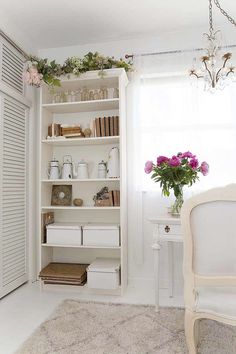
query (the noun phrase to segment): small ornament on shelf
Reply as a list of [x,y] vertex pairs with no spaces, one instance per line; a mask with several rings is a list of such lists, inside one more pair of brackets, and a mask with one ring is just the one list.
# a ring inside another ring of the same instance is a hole
[[72,196],[72,185],[53,185],[52,188],[51,205],[54,206],[71,206]]
[[118,190],[113,190],[109,191],[108,187],[104,187],[94,196],[93,200],[95,201],[95,205],[96,207],[115,206],[120,206],[120,191]]
[[75,198],[73,201],[74,206],[76,206],[81,207],[83,204],[83,199],[79,198]]
[[84,131],[85,138],[90,138],[92,133],[92,132],[90,128],[86,128]]
[[108,187],[103,187],[94,197],[93,199],[95,203],[94,206],[101,207],[107,206],[111,206],[110,202],[109,191]]

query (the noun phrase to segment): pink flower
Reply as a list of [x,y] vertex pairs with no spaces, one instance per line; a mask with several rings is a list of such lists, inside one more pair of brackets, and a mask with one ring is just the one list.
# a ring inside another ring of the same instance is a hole
[[169,161],[169,158],[168,158],[164,156],[159,156],[157,159],[157,165],[160,166],[161,164]]
[[183,158],[193,158],[196,156],[194,155],[189,151],[186,152],[182,153],[180,157]]
[[199,163],[197,159],[194,157],[189,161],[189,166],[194,170],[198,167]]
[[180,161],[178,157],[176,156],[172,156],[172,158],[168,161],[170,162],[168,162],[170,166],[175,167],[179,166],[180,165]]
[[144,169],[145,173],[149,174],[150,173],[152,172],[153,166],[153,162],[151,161],[147,161],[145,164],[145,168]]
[[33,67],[29,67],[24,73],[23,76],[24,82],[25,82],[30,85],[40,87],[42,83],[42,74],[39,74],[38,71],[36,67],[32,66]]
[[200,170],[205,177],[207,175],[209,171],[209,167],[208,163],[204,161],[204,162],[201,163]]

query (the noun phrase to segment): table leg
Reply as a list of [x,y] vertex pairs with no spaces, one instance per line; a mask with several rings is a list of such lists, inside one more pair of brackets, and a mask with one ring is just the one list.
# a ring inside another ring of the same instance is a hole
[[173,297],[173,242],[168,241],[168,273],[169,291],[169,297]]
[[155,311],[158,312],[159,310],[159,256],[160,246],[158,243],[154,243],[156,244],[153,244],[152,248],[154,252],[153,251],[154,261],[154,274],[155,298]]

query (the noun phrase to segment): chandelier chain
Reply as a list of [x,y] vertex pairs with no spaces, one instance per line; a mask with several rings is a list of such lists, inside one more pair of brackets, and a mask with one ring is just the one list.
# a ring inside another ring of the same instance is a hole
[[[235,26],[236,26],[236,21],[230,16],[229,15],[221,6],[218,0],[214,0],[214,2],[217,7],[223,15],[227,18],[229,22]],[[211,4],[212,0],[209,0],[209,2],[211,5],[213,4]],[[210,28],[212,29],[212,24],[211,22]],[[211,16],[211,20],[212,22],[212,17]],[[211,14],[212,16],[212,13]]]
[[212,9],[212,0],[209,0],[209,31],[211,35],[213,32],[213,24]]

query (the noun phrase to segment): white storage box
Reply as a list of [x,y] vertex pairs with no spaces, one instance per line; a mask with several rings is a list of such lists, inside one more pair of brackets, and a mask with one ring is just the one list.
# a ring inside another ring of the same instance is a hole
[[120,259],[104,258],[98,258],[88,266],[87,271],[87,282],[88,288],[101,289],[118,289],[120,282]]
[[119,225],[115,224],[88,224],[83,227],[83,245],[86,246],[91,246],[118,247],[120,244],[120,238]]
[[51,244],[64,245],[73,245],[71,246],[77,245],[77,246],[81,245],[82,235],[82,229],[80,224],[72,223],[56,223],[48,225],[47,226],[47,243]]

